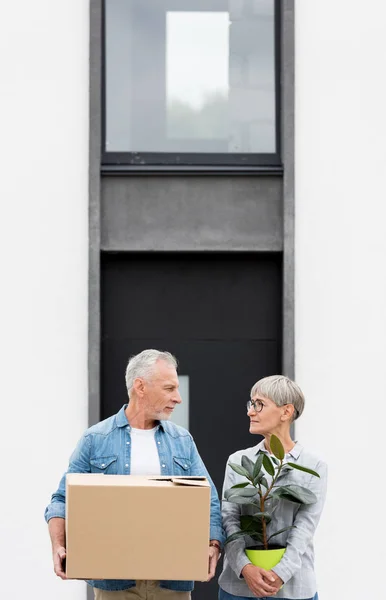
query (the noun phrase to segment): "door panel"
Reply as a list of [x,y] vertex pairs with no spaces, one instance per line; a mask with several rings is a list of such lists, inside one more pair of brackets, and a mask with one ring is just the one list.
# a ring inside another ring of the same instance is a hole
[[[104,254],[102,258],[102,419],[118,411],[127,400],[124,378],[125,367],[130,356],[148,347],[171,351],[179,360],[179,373],[189,377],[189,428],[196,442],[198,449],[219,492],[221,491],[226,460],[231,452],[256,444],[260,438],[249,434],[245,405],[254,382],[261,377],[281,371],[281,256],[274,254]],[[217,581],[208,584],[196,583],[195,598],[202,600],[215,600],[217,593]]]

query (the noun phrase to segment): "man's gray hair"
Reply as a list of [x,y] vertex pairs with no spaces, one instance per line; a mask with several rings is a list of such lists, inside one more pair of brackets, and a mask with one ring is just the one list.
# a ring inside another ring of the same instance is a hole
[[251,395],[252,399],[256,394],[271,400],[279,407],[292,403],[295,409],[293,420],[296,420],[303,413],[305,402],[305,398],[301,389],[296,383],[287,377],[282,375],[273,375],[261,379],[254,384],[251,390]]
[[161,360],[171,365],[177,369],[177,360],[170,352],[160,351],[153,349],[147,349],[136,355],[131,357],[127,365],[125,377],[128,394],[130,396],[133,385],[135,379],[140,378],[148,378],[151,374],[157,361]]

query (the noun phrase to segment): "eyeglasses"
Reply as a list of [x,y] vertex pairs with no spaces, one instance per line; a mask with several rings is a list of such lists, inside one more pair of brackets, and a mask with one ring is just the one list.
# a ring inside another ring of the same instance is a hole
[[[252,400],[248,400],[246,404],[247,411],[248,413],[252,407],[254,411],[254,412],[259,413],[262,411],[265,405],[262,401],[258,399],[254,400],[250,399]],[[294,407],[295,413],[295,420],[297,419],[299,415],[298,410]]]
[[259,413],[261,412],[264,407],[264,405],[262,401],[258,399],[254,400],[250,399],[246,404],[247,411],[248,413],[250,409],[253,408],[254,412]]

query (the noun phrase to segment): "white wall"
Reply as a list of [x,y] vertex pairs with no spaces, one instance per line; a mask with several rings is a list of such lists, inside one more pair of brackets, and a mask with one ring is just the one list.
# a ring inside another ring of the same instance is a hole
[[296,351],[296,377],[308,396],[306,410],[297,427],[297,438],[324,455],[330,468],[328,500],[317,538],[317,564],[321,600],[359,600],[382,596],[385,549],[385,523],[380,483],[383,479],[385,386],[384,379],[386,360],[386,155],[385,151],[386,129],[386,4],[377,0],[296,0]]
[[15,0],[2,3],[0,18],[0,61],[1,83],[0,106],[0,204],[1,208],[0,241],[0,354],[1,366],[0,387],[1,409],[0,441],[2,462],[1,477],[0,546],[1,596],[10,600],[84,599],[86,583],[80,582],[63,582],[55,577],[51,564],[51,553],[47,529],[43,516],[44,509],[66,465],[70,451],[87,424],[87,354],[88,154],[88,0]]

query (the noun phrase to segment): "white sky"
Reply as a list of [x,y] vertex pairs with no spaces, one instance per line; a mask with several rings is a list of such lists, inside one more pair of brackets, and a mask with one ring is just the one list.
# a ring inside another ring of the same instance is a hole
[[178,99],[196,108],[203,105],[206,94],[219,91],[227,95],[229,87],[228,77],[229,67],[229,12],[168,12],[166,24],[167,38],[166,56],[167,74],[167,101]]

